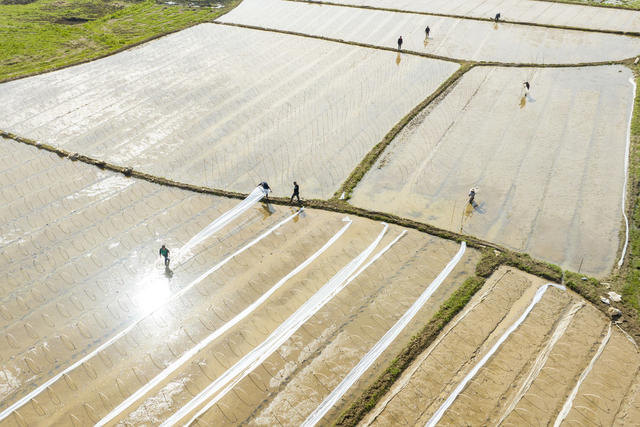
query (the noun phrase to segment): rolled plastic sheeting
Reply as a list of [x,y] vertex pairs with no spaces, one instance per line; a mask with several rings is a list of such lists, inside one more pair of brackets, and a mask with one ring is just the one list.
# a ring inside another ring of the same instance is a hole
[[236,256],[248,249],[300,214],[301,209],[278,223],[232,254],[208,270],[190,283],[174,294],[154,307],[150,307],[147,311],[141,314],[137,319],[124,329],[92,351],[58,374],[48,380],[0,413],[0,421],[6,418],[14,411],[18,409],[58,380],[64,375],[72,371],[105,349],[132,330],[132,329],[149,315],[153,313],[158,309],[173,300],[178,298],[194,286],[216,271]]
[[322,419],[333,406],[351,387],[397,337],[429,299],[455,267],[462,257],[466,248],[466,243],[462,242],[459,250],[435,279],[431,283],[420,296],[403,315],[385,334],[358,363],[341,382],[307,418],[302,425],[308,427],[313,426]]
[[545,284],[538,289],[531,302],[522,315],[516,320],[490,349],[485,355],[472,369],[463,379],[431,418],[425,425],[427,427],[434,427],[439,421],[447,410],[470,381],[494,354],[514,331],[522,324],[529,314],[541,299],[544,294],[549,287],[552,286],[563,290],[567,289],[563,286],[552,284]]
[[222,214],[194,236],[184,245],[178,250],[178,256],[180,256],[188,251],[220,230],[265,197],[265,191],[260,187],[256,187],[247,197],[231,209]]
[[622,212],[625,224],[625,239],[619,260],[617,264],[618,268],[622,266],[627,249],[629,238],[629,227],[628,218],[626,212],[626,197],[629,168],[629,163],[631,131],[631,127],[636,96],[636,84],[634,79],[630,77],[629,81],[633,88],[633,94],[631,102],[632,104],[630,110],[628,122],[626,147],[625,152],[624,171],[625,175],[622,194],[622,200],[621,204]]
[[572,391],[565,402],[554,423],[554,427],[559,427],[569,413],[573,405],[573,402],[581,385],[591,371],[596,362],[599,358],[607,344],[612,334],[612,324],[609,323],[607,332],[598,349],[589,364],[581,374]]
[[141,398],[159,384],[167,377],[213,341],[221,336],[251,313],[289,280],[309,265],[340,238],[352,224],[351,219],[345,218],[346,224],[317,251],[309,257],[302,263],[280,280],[266,292],[232,319],[223,325],[200,342],[163,370],[150,381],[131,395],[98,422],[95,426],[102,426],[111,421]]
[[[193,422],[210,408],[239,382],[262,363],[288,339],[311,317],[353,280],[377,258],[375,257],[354,275],[354,273],[364,262],[375,249],[388,229],[388,225],[384,223],[384,228],[373,242],[362,252],[339,271],[295,312],[287,319],[265,340],[203,390],[193,399],[181,408],[163,423],[162,426],[173,426],[202,404],[207,402],[201,410],[189,421],[187,425]],[[382,254],[389,246],[381,251]]]

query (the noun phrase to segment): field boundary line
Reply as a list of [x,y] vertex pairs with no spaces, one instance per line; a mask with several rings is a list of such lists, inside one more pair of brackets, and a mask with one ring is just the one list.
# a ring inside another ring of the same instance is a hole
[[389,225],[383,223],[383,229],[373,241],[361,252],[338,271],[319,289],[310,297],[292,314],[285,320],[265,339],[224,372],[193,398],[163,422],[161,427],[172,426],[179,423],[193,412],[197,411],[185,425],[190,425],[229,392],[232,388],[266,360],[292,336],[303,325],[374,262],[396,243],[405,234],[402,233],[369,259],[388,231]]
[[549,287],[554,287],[564,291],[567,289],[563,286],[549,283],[542,286],[538,289],[531,302],[518,319],[510,325],[508,329],[500,336],[496,342],[481,359],[478,363],[475,364],[463,379],[432,416],[425,425],[425,427],[434,427],[441,419],[444,414],[479,371],[493,356],[501,347],[508,337],[523,323],[546,292]]
[[248,306],[230,320],[218,328],[195,346],[188,350],[182,355],[159,373],[150,381],[133,393],[95,424],[97,426],[102,426],[112,421],[123,412],[137,402],[146,394],[179,368],[196,355],[212,342],[219,338],[261,305],[290,279],[303,270],[335,243],[347,230],[353,223],[350,219],[346,218],[342,220],[347,223],[339,230],[321,247],[277,282],[268,290]]
[[[398,13],[421,15],[468,20],[490,22],[495,22],[494,18],[488,17],[486,18],[444,13],[409,10],[362,5],[342,4],[324,0],[313,1],[303,0],[282,0],[284,1],[341,7],[382,11]],[[560,25],[536,23],[524,21],[501,20],[498,23],[526,26],[530,26],[573,31],[578,31],[609,34],[634,37],[640,37],[640,32],[632,31],[597,29],[582,27]],[[631,13],[638,10],[621,8],[614,8]],[[591,5],[579,4],[573,4],[579,7],[592,7]],[[546,0],[541,0],[551,3],[555,1]]]
[[[622,64],[634,60],[635,57],[612,60],[574,63],[527,63],[492,61],[479,61],[450,57],[411,50],[403,49],[400,53],[431,59],[457,63],[461,65],[468,64],[482,66],[493,66],[523,68],[560,68],[587,67]],[[392,47],[341,39],[287,30],[238,23],[213,21],[212,23],[218,25],[228,26],[295,36],[337,43],[364,48],[393,52],[399,52],[396,48]],[[299,1],[297,0],[282,0],[285,1]]]
[[[521,262],[526,258],[526,262],[536,265],[538,276],[551,280],[561,281],[561,268],[545,262],[534,260],[525,254],[518,254],[497,244],[486,241],[471,235],[465,235],[439,228],[429,224],[397,216],[389,213],[361,208],[349,204],[341,200],[308,199],[303,201],[305,208],[321,210],[356,216],[380,222],[384,222],[415,230],[448,240],[459,242],[465,241],[468,247],[479,249],[491,248],[524,259],[517,261],[515,267],[522,268]],[[241,193],[184,183],[138,171],[131,168],[116,165],[87,156],[75,153],[0,130],[0,137],[53,153],[64,159],[81,162],[101,169],[123,174],[127,177],[139,179],[154,184],[171,187],[193,192],[235,199],[245,199],[249,193]],[[275,205],[292,206],[288,197],[277,197],[271,196],[267,202]],[[530,268],[523,271],[531,272]]]
[[302,208],[293,214],[287,217],[265,231],[245,245],[221,261],[189,283],[160,303],[144,312],[134,319],[130,324],[93,350],[57,374],[50,378],[14,403],[0,412],[0,421],[4,420],[14,412],[26,404],[64,376],[77,368],[94,357],[131,331],[145,319],[170,302],[180,297],[210,275],[222,267],[228,262],[238,255],[242,253],[273,233],[273,232],[299,215],[302,210]]
[[580,3],[575,1],[565,0],[535,0],[535,1],[552,3],[556,3],[575,6],[589,7],[593,7],[611,9],[616,9],[633,12],[634,11],[640,11],[639,7],[601,3]]
[[302,426],[311,427],[315,426],[333,407],[337,402],[360,378],[374,363],[378,358],[398,336],[426,303],[457,265],[464,254],[466,249],[466,243],[462,242],[458,251],[445,266],[434,280],[426,287],[422,293],[406,311],[402,316],[374,345],[359,361],[343,379],[303,422]]
[[626,139],[624,166],[624,179],[622,195],[621,206],[625,227],[625,237],[621,255],[616,267],[620,268],[624,262],[629,240],[629,222],[627,214],[627,203],[626,199],[628,188],[630,157],[632,125],[636,100],[637,87],[634,77],[630,77],[629,80],[633,89],[633,93],[629,115]]
[[443,98],[448,93],[448,89],[453,87],[460,79],[464,75],[475,66],[471,64],[462,64],[453,74],[425,99],[415,107],[389,130],[381,141],[376,144],[365,156],[334,194],[332,200],[348,200],[359,183],[373,166],[386,149],[407,125],[426,108],[433,102]]

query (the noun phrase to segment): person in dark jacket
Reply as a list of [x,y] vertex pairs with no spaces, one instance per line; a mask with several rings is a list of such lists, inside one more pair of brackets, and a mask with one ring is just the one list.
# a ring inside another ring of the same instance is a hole
[[398,50],[402,50],[401,49],[403,43],[403,39],[402,36],[400,36],[397,41],[398,46]]
[[265,198],[268,199],[268,193],[272,191],[267,182],[265,181],[258,183],[258,187],[261,187],[265,194]]
[[425,30],[426,38],[429,38],[430,32],[430,28],[428,25]]
[[469,204],[473,206],[475,197],[477,190],[476,188],[471,188],[469,194]]
[[299,186],[295,180],[293,183],[294,187],[293,189],[293,193],[290,199],[290,203],[294,202],[293,201],[293,198],[296,197],[298,202],[299,203],[300,203],[299,190]]

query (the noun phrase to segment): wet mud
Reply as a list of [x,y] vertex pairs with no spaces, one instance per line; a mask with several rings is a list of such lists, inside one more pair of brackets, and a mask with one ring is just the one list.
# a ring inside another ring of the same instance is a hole
[[0,129],[108,162],[181,182],[243,192],[265,179],[277,195],[289,197],[294,179],[299,183],[302,198],[330,197],[367,152],[410,110],[422,101],[457,69],[458,65],[424,58],[406,57],[398,68],[395,54],[305,38],[211,24],[203,24],[101,60],[38,76],[0,85],[0,96],[8,101],[1,108]]
[[[536,69],[476,68],[464,75],[449,94],[425,115],[419,115],[398,135],[356,188],[351,201],[355,205],[372,209],[387,206],[393,213],[492,241],[559,265],[564,268],[600,276],[606,275],[614,265],[622,217],[620,206],[625,173],[625,149],[633,90],[628,80],[630,73],[625,67],[607,67],[560,69]],[[473,206],[468,203],[467,195],[471,187],[479,187]],[[523,81],[532,81],[531,92],[525,93]]]
[[[383,223],[354,218],[351,225],[339,214],[308,210],[295,216],[295,209],[258,203],[219,232],[183,254],[179,250],[182,245],[238,201],[167,188],[73,161],[9,140],[2,140],[0,162],[3,196],[12,201],[1,208],[4,264],[0,302],[2,411],[78,360],[84,360],[1,421],[0,425],[86,425],[99,423],[120,404],[126,403],[107,423],[159,423],[185,404],[260,343],[383,230]],[[415,300],[458,250],[460,245],[411,230],[307,321],[297,327],[295,333],[201,418],[222,425],[244,420],[254,423],[272,423],[294,404],[299,418],[314,410],[305,387],[317,380],[326,388],[315,387],[314,402],[318,403]],[[376,375],[439,306],[474,270],[479,254],[468,248],[459,264],[402,334],[395,340],[361,381]],[[175,369],[167,370],[169,366],[240,313],[346,227],[345,231],[305,268],[285,281],[271,296]],[[204,273],[293,214],[293,218],[210,274]],[[374,253],[393,242],[404,230],[393,225],[385,232]],[[172,251],[170,268],[164,268],[157,252],[163,242]],[[158,385],[137,397],[131,396],[160,374]],[[99,352],[91,352],[123,330],[128,330]]]
[[[274,0],[246,0],[233,11],[216,21],[240,24],[367,44],[388,48],[396,48],[396,41],[399,35],[403,36],[403,50],[468,61],[494,61],[506,63],[545,64],[572,64],[626,59],[640,53],[640,39],[616,35],[507,24],[493,24],[489,22],[355,8],[344,8],[336,6],[320,6],[310,3]],[[427,25],[431,28],[429,36],[425,38],[425,29]],[[402,58],[399,54],[395,62],[400,65]]]
[[580,5],[557,3],[545,1],[491,0],[487,1],[479,0],[439,0],[427,2],[415,0],[332,0],[331,3],[416,12],[460,16],[489,20],[493,19],[497,13],[501,13],[501,19],[514,22],[574,28],[591,29],[614,32],[640,33],[640,15],[636,11],[611,8],[592,7]]
[[[602,425],[629,425],[628,410],[620,411],[621,407],[632,407],[628,403],[637,400],[637,389],[631,386],[637,379],[640,357],[636,346],[600,312],[573,293],[550,287],[522,323],[498,348],[491,358],[475,375],[444,413],[439,422],[443,424],[523,425],[532,424],[548,425],[557,422],[563,425],[581,424],[595,422]],[[428,425],[433,415],[461,381],[522,313],[544,281],[511,268],[501,267],[423,355],[403,374],[390,391],[363,421],[361,425],[390,425],[394,424]],[[567,417],[559,419],[562,407],[569,408]],[[574,399],[566,403],[573,393]]]

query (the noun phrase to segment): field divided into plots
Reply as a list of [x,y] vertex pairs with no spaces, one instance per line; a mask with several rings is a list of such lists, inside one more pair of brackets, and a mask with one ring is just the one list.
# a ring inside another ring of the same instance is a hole
[[[448,229],[473,235],[549,261],[568,269],[603,276],[607,274],[616,260],[622,216],[621,208],[628,122],[634,94],[629,69],[618,66],[607,67],[540,69],[478,67],[465,74],[448,95],[432,108],[417,117],[391,144],[355,190],[352,204],[373,209],[383,205],[400,216],[410,217]],[[470,187],[478,187],[477,206],[473,209],[465,200]],[[527,80],[535,82],[529,94],[515,88]]]
[[[295,403],[299,417],[313,410],[311,396],[292,384],[315,390],[317,403],[344,376],[430,284],[460,249],[459,244],[371,221],[335,214],[255,204],[219,231],[187,251],[180,248],[238,201],[199,195],[126,178],[3,139],[2,148],[3,195],[20,194],[2,208],[4,264],[0,308],[2,333],[2,412],[15,402],[20,405],[0,425],[84,425],[103,422],[156,423],[170,416],[252,353],[258,362],[236,386],[220,394],[220,403],[204,415],[219,425],[252,418],[272,423]],[[377,362],[384,364],[473,270],[478,257],[475,251],[467,250],[410,324]],[[156,252],[163,242],[174,251],[169,269],[164,269]],[[266,350],[259,345],[266,342],[274,347]],[[252,412],[263,404],[265,413]]]
[[[640,39],[613,32],[640,32],[640,13],[535,1],[337,0],[363,8],[278,0],[248,0],[223,17],[94,62],[0,85],[0,130],[160,178],[248,194],[243,201],[201,194],[126,176],[10,139],[0,138],[0,425],[329,425],[370,386],[427,322],[440,320],[438,310],[468,278],[480,284],[481,253],[460,241],[472,236],[586,274],[608,278],[624,244],[623,212],[634,75],[623,63],[584,67],[577,63],[617,61],[640,54]],[[364,420],[363,425],[564,424],[633,425],[640,416],[640,355],[634,342],[595,307],[559,285],[501,266],[471,301],[415,361]],[[300,183],[303,202],[295,207],[265,198],[256,183],[267,180],[277,196],[289,196],[293,179]],[[433,230],[452,241],[366,218],[381,218],[379,213],[399,215],[407,226]],[[171,265],[165,268],[157,252],[162,243],[171,248]],[[541,25],[484,22],[498,12],[507,20]],[[342,187],[351,197],[348,201],[330,198]],[[478,187],[475,206],[466,201],[470,187]],[[316,205],[332,211],[300,208],[311,197]],[[402,33],[405,53],[392,51]],[[548,27],[591,27],[595,32]],[[437,61],[414,53],[442,56]],[[474,63],[495,60],[503,66]],[[415,107],[433,98],[421,112]]]
[[571,292],[546,285],[542,280],[513,269],[501,267],[433,344],[417,359],[364,421],[361,425],[431,425],[472,424],[516,426],[521,425],[581,425],[588,424],[629,426],[636,425],[640,409],[638,392],[640,359],[636,345],[600,312]]
[[437,0],[426,2],[418,0],[333,0],[329,3],[377,8],[382,8],[412,12],[462,16],[473,19],[493,19],[497,13],[501,13],[501,19],[509,21],[530,24],[577,28],[614,32],[621,32],[640,33],[640,14],[636,11],[620,9],[593,7],[548,1],[492,0]]
[[288,195],[293,179],[302,182],[305,197],[329,198],[366,153],[409,111],[426,98],[458,68],[457,64],[416,57],[405,58],[401,67],[396,66],[396,54],[286,35],[208,24],[202,24],[137,48],[98,61],[0,86],[0,97],[5,100],[0,107],[0,129],[141,171],[188,183],[245,192],[263,180],[268,181],[277,195]]
[[[509,63],[554,64],[567,64],[627,59],[640,53],[640,39],[609,34],[507,24],[405,13],[396,13],[377,10],[320,5],[311,3],[276,0],[245,0],[241,5],[215,21],[255,26],[284,31],[288,31],[396,49],[396,39],[403,35],[403,49],[423,53],[470,61],[493,61]],[[427,26],[431,27],[429,37],[424,34]]]

